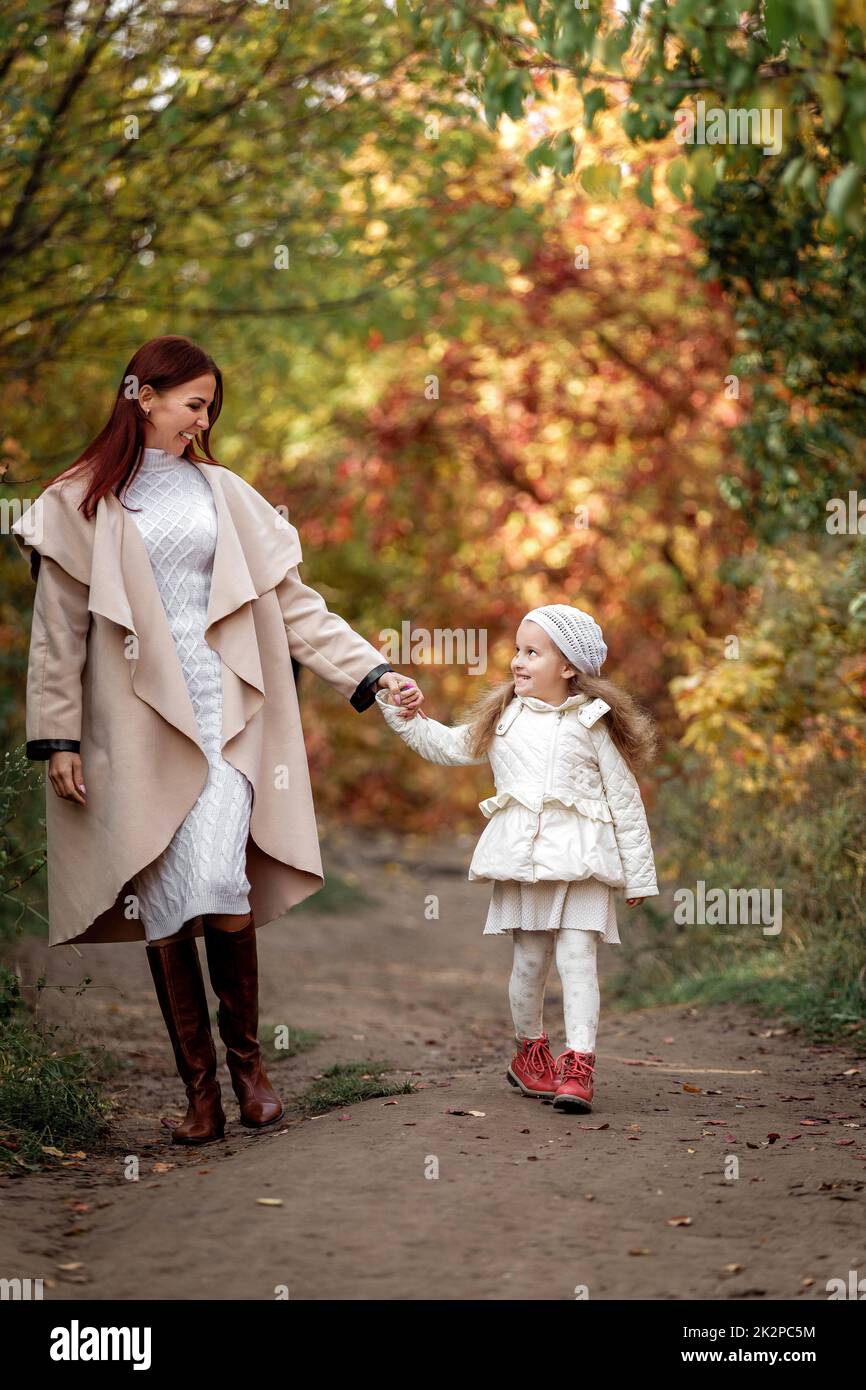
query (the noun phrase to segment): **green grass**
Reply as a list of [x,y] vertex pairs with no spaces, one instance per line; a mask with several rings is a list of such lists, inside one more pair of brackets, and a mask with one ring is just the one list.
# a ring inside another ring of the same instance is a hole
[[291,1027],[287,1029],[287,1046],[281,1047],[276,1044],[282,1037],[277,1031],[282,1025],[266,1024],[261,1026],[258,1034],[263,1056],[267,1064],[276,1064],[297,1056],[315,1047],[320,1040],[322,1035],[315,1031]]
[[866,1044],[866,904],[863,892],[866,833],[866,787],[856,767],[817,761],[798,803],[782,802],[769,787],[759,795],[739,794],[731,805],[694,766],[664,787],[655,817],[674,853],[657,855],[661,888],[694,887],[699,878],[710,888],[748,887],[782,890],[782,928],[777,936],[763,936],[760,924],[720,925],[678,925],[659,897],[620,917],[623,946],[616,952],[619,969],[608,984],[608,996],[625,1009],[670,1004],[743,1004],[801,1031],[809,1041]]
[[297,1098],[298,1103],[308,1116],[322,1114],[331,1109],[374,1098],[412,1094],[415,1088],[410,1079],[397,1083],[384,1081],[382,1077],[389,1069],[387,1062],[353,1062],[331,1066]]
[[378,900],[361,889],[360,885],[330,870],[326,870],[325,884],[320,891],[304,901],[302,905],[302,909],[325,913],[342,914],[375,905]]
[[[110,1105],[101,1084],[119,1069],[119,1062],[106,1052],[85,1051],[60,1039],[58,1028],[46,1029],[34,1022],[21,1001],[16,977],[0,966],[0,1172],[19,1172],[51,1165],[72,1152],[91,1152],[108,1133]],[[61,1152],[46,1153],[51,1148]]]

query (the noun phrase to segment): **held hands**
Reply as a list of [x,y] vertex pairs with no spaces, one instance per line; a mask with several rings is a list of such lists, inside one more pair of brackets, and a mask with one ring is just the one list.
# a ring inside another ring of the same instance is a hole
[[420,711],[420,706],[424,699],[423,695],[420,689],[410,678],[401,676],[394,672],[388,672],[378,679],[376,689],[382,691],[387,691],[389,704],[400,707],[402,717],[406,719],[413,718],[416,711]]
[[67,799],[82,805],[87,805],[81,760],[78,754],[67,751],[57,751],[50,755],[48,767],[48,777],[57,795],[63,799]]

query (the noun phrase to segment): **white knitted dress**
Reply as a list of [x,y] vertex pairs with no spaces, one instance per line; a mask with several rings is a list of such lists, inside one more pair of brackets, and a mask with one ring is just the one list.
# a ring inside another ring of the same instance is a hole
[[147,941],[172,936],[187,921],[203,913],[240,913],[249,911],[250,884],[246,874],[246,852],[253,791],[248,779],[224,760],[220,751],[222,732],[222,677],[220,656],[205,641],[204,632],[219,521],[209,482],[193,464],[162,450],[146,448],[141,467],[120,498],[127,507],[143,509],[127,513],[125,525],[134,520],[147,548],[210,767],[206,786],[165,850],[132,880]]

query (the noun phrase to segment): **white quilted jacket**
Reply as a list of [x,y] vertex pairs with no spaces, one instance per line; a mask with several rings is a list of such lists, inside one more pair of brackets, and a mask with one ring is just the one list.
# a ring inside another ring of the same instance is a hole
[[419,714],[405,720],[382,691],[375,698],[389,726],[426,760],[443,764],[491,763],[497,793],[479,804],[489,821],[476,847],[467,878],[524,881],[598,879],[614,888],[623,888],[627,898],[658,895],[651,839],[638,783],[600,718],[610,707],[603,701],[578,693],[556,708],[534,697],[516,695],[503,713],[487,754],[473,759],[467,752],[468,725],[448,726]]

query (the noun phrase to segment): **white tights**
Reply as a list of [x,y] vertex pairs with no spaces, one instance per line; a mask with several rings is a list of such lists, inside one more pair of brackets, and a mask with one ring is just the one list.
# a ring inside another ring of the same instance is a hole
[[512,972],[509,983],[509,997],[516,1037],[532,1039],[541,1036],[545,985],[554,955],[562,986],[566,1047],[581,1052],[594,1052],[600,1002],[597,974],[597,931],[561,927],[560,929],[529,931],[517,929],[512,932],[514,951]]

